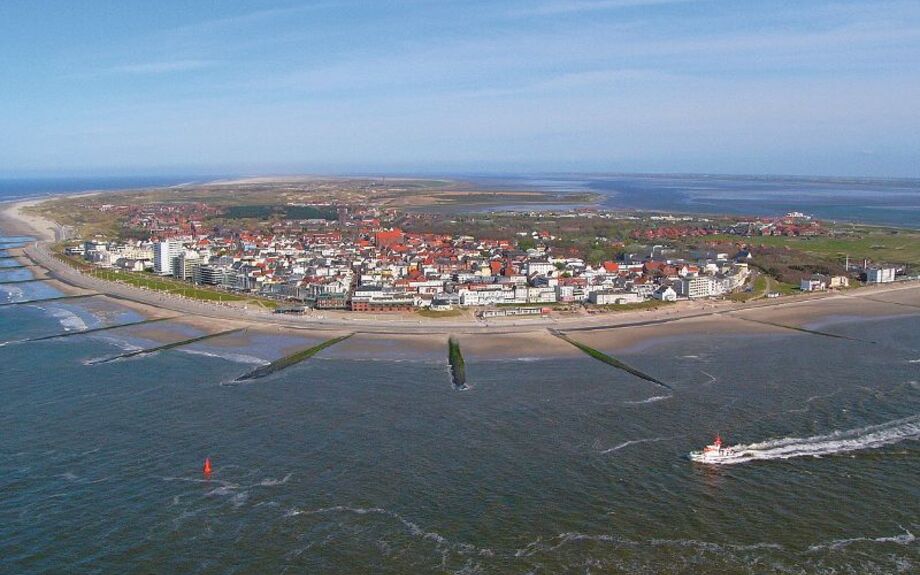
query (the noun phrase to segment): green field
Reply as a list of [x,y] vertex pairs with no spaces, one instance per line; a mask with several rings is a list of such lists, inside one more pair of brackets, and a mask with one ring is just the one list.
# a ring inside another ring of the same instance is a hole
[[[860,228],[854,228],[848,235],[809,237],[788,237],[774,236],[752,237],[746,241],[754,246],[761,245],[773,247],[786,247],[842,263],[847,255],[853,262],[860,262],[866,258],[878,263],[905,264],[920,266],[920,232],[905,230],[893,230],[878,228]],[[740,238],[732,236],[711,236],[710,240],[721,240],[727,242],[736,242]]]
[[592,306],[594,309],[601,310],[605,312],[623,312],[628,311],[651,310],[657,309],[665,306],[672,305],[672,302],[663,301],[654,299],[650,299],[642,302],[635,303]]
[[194,299],[209,301],[245,301],[251,298],[221,291],[203,288],[182,282],[148,274],[125,272],[102,269],[98,269],[91,272],[95,277],[111,281],[117,281],[138,287],[180,295]]
[[427,309],[419,309],[415,312],[420,316],[428,318],[440,318],[455,317],[459,316],[463,314],[463,310],[455,309],[442,311],[438,311]]
[[55,250],[62,261],[89,275],[109,281],[116,281],[134,286],[203,301],[218,302],[244,302],[270,309],[277,308],[278,302],[263,298],[229,293],[215,289],[211,289],[198,286],[172,279],[145,273],[129,272],[96,268],[80,260],[74,258],[63,256],[59,250]]
[[789,295],[799,293],[798,286],[779,281],[772,277],[761,273],[755,278],[751,291],[744,291],[732,293],[726,296],[729,300],[737,302],[747,302],[763,298],[769,293],[775,292],[784,295]]

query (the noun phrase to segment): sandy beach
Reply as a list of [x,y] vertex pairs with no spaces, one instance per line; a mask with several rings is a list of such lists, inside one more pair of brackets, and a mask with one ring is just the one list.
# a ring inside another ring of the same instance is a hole
[[23,209],[48,201],[48,196],[43,198],[26,200],[0,204],[0,230],[6,235],[27,235],[43,241],[54,241],[58,239],[60,227],[54,222],[45,218],[31,214],[25,213]]
[[[751,334],[774,333],[787,329],[758,322],[768,322],[798,328],[836,317],[882,317],[920,314],[920,284],[914,282],[862,288],[836,293],[816,293],[742,304],[726,301],[691,301],[652,310],[591,314],[574,314],[524,320],[481,321],[469,316],[446,318],[421,318],[415,314],[371,315],[348,313],[327,313],[297,317],[281,316],[261,310],[244,310],[153,292],[84,275],[54,258],[42,242],[11,254],[36,264],[36,277],[52,279],[47,282],[67,294],[99,293],[155,318],[175,313],[217,332],[219,326],[242,325],[264,329],[280,329],[319,341],[350,332],[358,335],[322,353],[329,357],[359,352],[369,357],[439,358],[445,356],[447,335],[457,336],[466,356],[481,359],[505,359],[531,357],[570,357],[581,352],[549,333],[553,328],[596,348],[613,352],[630,350],[656,340],[695,334]],[[29,234],[46,241],[54,239],[55,223],[22,211],[48,198],[7,203],[0,212],[0,225],[6,233]]]

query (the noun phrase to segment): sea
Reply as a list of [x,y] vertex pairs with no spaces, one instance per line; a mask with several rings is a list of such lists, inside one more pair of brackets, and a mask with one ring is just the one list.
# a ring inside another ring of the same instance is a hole
[[[819,329],[854,340],[794,332],[723,336],[691,333],[654,340],[616,352],[618,358],[671,386],[661,387],[589,358],[540,358],[540,350],[529,350],[516,361],[466,357],[468,389],[454,389],[444,355],[398,348],[392,354],[326,351],[300,364],[246,385],[235,378],[276,357],[292,336],[272,333],[237,335],[108,362],[121,354],[196,335],[194,328],[169,321],[138,325],[147,318],[122,303],[98,297],[67,299],[48,282],[28,282],[29,269],[0,270],[0,573],[73,573],[393,573],[555,574],[560,573],[765,573],[886,574],[920,571],[920,315],[829,319]],[[689,462],[687,453],[709,442],[715,432],[750,455],[736,465],[708,466]],[[28,238],[0,236],[0,263],[7,252]],[[205,457],[213,463],[210,476],[201,471]],[[78,334],[86,330],[118,325],[117,329]]]
[[[563,174],[557,175],[533,174],[529,175],[476,175],[465,178],[482,186],[495,189],[535,189],[559,193],[592,192],[602,197],[597,206],[604,208],[679,214],[730,214],[740,217],[773,217],[796,211],[824,220],[896,227],[920,228],[920,179],[886,179],[772,176],[628,174]],[[525,204],[506,207],[517,210],[535,209]],[[539,206],[547,210],[553,206]]]

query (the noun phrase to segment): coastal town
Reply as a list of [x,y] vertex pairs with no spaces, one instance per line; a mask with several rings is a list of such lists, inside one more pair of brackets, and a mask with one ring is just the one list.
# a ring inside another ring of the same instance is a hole
[[[704,218],[653,215],[642,218],[642,226],[633,226],[628,233],[631,248],[602,259],[561,247],[554,233],[539,229],[516,232],[505,237],[477,237],[471,234],[412,231],[399,226],[407,220],[394,210],[340,205],[290,205],[277,208],[236,208],[236,217],[274,217],[258,226],[213,225],[212,220],[223,215],[220,209],[201,203],[138,206],[102,204],[96,208],[103,213],[118,213],[130,237],[113,240],[98,238],[67,242],[65,254],[105,269],[163,276],[222,291],[255,295],[279,301],[278,312],[296,313],[308,309],[381,313],[423,310],[446,312],[460,308],[474,308],[483,317],[542,315],[553,309],[580,306],[603,309],[750,294],[760,288],[762,297],[778,297],[782,292],[770,290],[772,283],[755,281],[762,275],[750,238],[777,236],[818,236],[826,232],[821,223],[806,214],[791,212],[782,217],[712,222]],[[803,273],[794,288],[804,292],[848,288],[851,281],[891,283],[903,270],[893,266],[847,260],[843,266],[820,273]],[[678,248],[674,241],[712,237],[736,237],[736,242],[708,242],[691,250]],[[586,219],[623,218],[617,214],[593,210],[570,211],[565,217]]]

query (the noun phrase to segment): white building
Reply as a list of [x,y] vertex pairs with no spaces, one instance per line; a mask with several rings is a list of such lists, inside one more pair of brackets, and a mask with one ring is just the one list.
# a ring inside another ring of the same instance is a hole
[[615,305],[624,304],[639,303],[644,300],[640,295],[632,292],[627,292],[609,291],[606,290],[602,291],[594,291],[589,294],[589,302],[598,305]]
[[828,287],[833,288],[844,288],[849,287],[849,278],[845,276],[832,276],[828,285]]
[[534,274],[546,275],[552,273],[556,269],[554,265],[547,261],[532,260],[527,262],[527,275],[531,276]]
[[709,297],[715,294],[717,290],[714,289],[712,278],[705,276],[695,276],[682,279],[679,284],[682,295],[689,298]]
[[165,240],[154,244],[154,272],[161,275],[173,275],[174,260],[182,253],[183,246],[181,242],[174,240]]
[[822,291],[827,289],[827,280],[822,276],[813,276],[810,278],[803,278],[800,282],[800,290],[805,292],[818,291]]
[[866,279],[867,283],[888,283],[895,281],[896,268],[892,267],[886,267],[880,266],[878,267],[870,267],[866,269]]
[[530,287],[528,290],[527,303],[556,303],[556,291],[555,287]]
[[656,290],[651,296],[661,301],[673,302],[677,301],[677,293],[674,289],[669,286],[664,286]]

